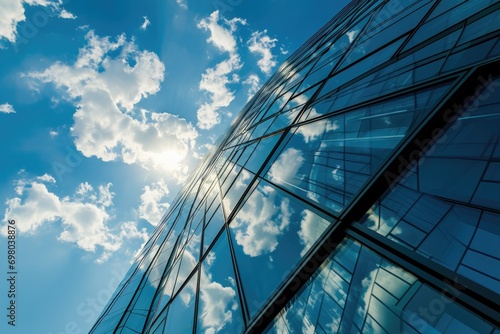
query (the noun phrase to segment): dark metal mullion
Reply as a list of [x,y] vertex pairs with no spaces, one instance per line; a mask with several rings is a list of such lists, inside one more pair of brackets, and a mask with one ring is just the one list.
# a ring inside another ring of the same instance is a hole
[[410,32],[406,39],[399,47],[394,54],[394,57],[399,58],[402,51],[413,37],[415,34],[423,25],[427,20],[427,19],[434,11],[441,1],[442,0],[437,0],[439,1],[435,1],[433,5],[431,5],[431,6],[427,12],[417,24]]
[[[353,238],[390,261],[403,268],[451,299],[455,300],[473,312],[482,316],[495,325],[500,327],[500,319],[499,304],[491,297],[493,292],[462,276],[416,253],[405,247],[393,242],[387,242],[386,238],[357,223],[353,223],[346,231],[347,235]],[[489,307],[493,304],[496,304],[496,308]]]
[[228,242],[228,246],[230,251],[230,255],[237,286],[240,302],[240,306],[241,306],[244,325],[244,328],[247,328],[250,317],[250,315],[247,304],[247,300],[244,292],[242,279],[241,278],[240,272],[236,258],[236,256],[232,242],[231,234],[227,223],[225,223],[223,230],[225,230]]

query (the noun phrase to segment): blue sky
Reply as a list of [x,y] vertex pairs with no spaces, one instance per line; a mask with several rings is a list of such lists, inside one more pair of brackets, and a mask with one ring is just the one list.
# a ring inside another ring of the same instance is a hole
[[[87,333],[139,249],[152,231],[189,174],[247,101],[288,56],[349,1],[219,0],[214,1],[162,0],[133,1],[19,0],[0,0],[0,120],[1,151],[0,190],[2,218],[0,228],[0,277],[7,277],[7,221],[15,219],[17,232],[16,267],[17,272],[16,327],[8,326],[5,314],[1,314],[0,333]],[[8,304],[6,279],[0,279],[0,309],[5,310]]]

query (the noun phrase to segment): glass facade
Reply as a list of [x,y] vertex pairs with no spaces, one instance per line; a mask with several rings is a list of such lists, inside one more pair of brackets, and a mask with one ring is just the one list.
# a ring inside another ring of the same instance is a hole
[[292,55],[245,106],[213,152],[200,165],[183,188],[101,314],[90,333],[492,333],[500,333],[500,0],[370,0],[352,2]]

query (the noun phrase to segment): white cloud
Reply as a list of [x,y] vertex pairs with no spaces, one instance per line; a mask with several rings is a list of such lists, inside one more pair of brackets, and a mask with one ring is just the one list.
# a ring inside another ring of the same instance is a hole
[[141,198],[141,203],[139,209],[139,214],[140,218],[147,220],[151,225],[156,226],[159,222],[163,215],[170,205],[166,202],[166,198],[169,193],[169,191],[163,179],[160,180],[144,187],[144,191],[140,198]]
[[[42,72],[32,72],[24,76],[33,79],[37,82],[52,83],[58,88],[64,91],[67,99],[74,103],[76,110],[71,133],[75,138],[75,147],[87,157],[95,156],[104,161],[120,160],[128,164],[138,164],[147,169],[151,168],[169,173],[176,181],[182,181],[187,175],[188,167],[183,161],[194,146],[198,135],[194,127],[184,119],[168,113],[158,113],[145,110],[137,111],[134,106],[148,96],[159,91],[164,75],[164,66],[156,54],[152,52],[139,50],[133,41],[127,41],[125,36],[121,35],[114,39],[96,36],[92,30],[86,34],[87,45],[80,49],[78,57],[74,64],[70,65],[56,62]],[[112,57],[108,54],[113,51],[118,56]]]
[[62,0],[56,0],[2,0],[0,3],[0,11],[1,15],[0,24],[0,40],[4,39],[12,43],[15,43],[18,36],[17,28],[20,23],[26,20],[25,11],[25,6],[40,6],[46,8],[45,12],[49,15],[53,12],[61,18],[76,18],[72,14],[61,8]]
[[[111,184],[98,187],[99,193],[95,192],[92,186],[86,183],[80,185],[74,195],[61,198],[47,188],[47,183],[55,183],[55,179],[48,174],[32,179],[21,179],[17,180],[16,192],[18,196],[7,200],[4,221],[15,218],[18,233],[26,235],[34,235],[43,225],[59,222],[63,230],[56,239],[65,242],[75,244],[81,249],[90,252],[95,252],[99,248],[102,252],[103,257],[99,258],[97,262],[102,262],[109,256],[103,253],[112,253],[118,250],[122,245],[123,240],[129,238],[137,238],[144,239],[148,237],[144,228],[140,233],[134,223],[129,222],[116,229],[111,229],[108,225],[110,217],[108,210],[113,206],[112,199],[113,195],[110,191]],[[6,236],[6,229],[4,225],[1,233]]]
[[251,37],[248,42],[248,47],[251,53],[259,55],[261,57],[257,63],[261,71],[267,75],[271,74],[271,71],[277,64],[274,56],[270,50],[275,47],[277,39],[270,38],[267,34],[267,30],[263,31],[256,31],[252,33]]
[[236,297],[236,293],[233,287],[224,287],[218,282],[209,281],[211,277],[202,274],[201,289],[200,287],[202,305],[201,320],[201,324],[206,333],[216,333],[221,331],[227,323],[230,323],[232,319],[232,309],[231,305],[237,306],[235,298]]
[[176,3],[183,9],[188,9],[187,1],[185,0],[176,0]]
[[303,156],[301,151],[294,148],[287,148],[273,164],[269,170],[269,176],[271,180],[288,182],[301,177],[297,174],[305,159]]
[[0,104],[0,113],[16,113],[16,112],[11,104],[7,103],[2,103],[4,104]]
[[305,254],[318,239],[328,226],[329,222],[323,219],[310,211],[302,211],[302,218],[298,234],[300,239],[304,246],[303,250],[301,252],[301,256],[305,255]]
[[348,35],[349,43],[352,43],[356,37],[359,32],[359,30],[352,30],[354,31],[350,31],[346,33],[347,37]]
[[255,74],[250,74],[246,80],[242,83],[250,86],[248,90],[247,97],[247,101],[249,101],[258,91],[261,87],[260,78]]
[[60,134],[56,131],[52,130],[50,132],[49,130],[49,134],[51,137],[55,137]]
[[273,252],[278,245],[278,237],[282,235],[288,227],[290,223],[290,218],[293,212],[287,198],[281,200],[278,206],[274,204],[275,198],[277,194],[273,188],[267,186],[259,188],[252,194],[238,214],[230,227],[235,228],[235,237],[237,244],[243,247],[243,252],[247,255],[254,257]]
[[201,129],[209,129],[221,122],[218,109],[229,106],[234,99],[234,93],[230,91],[227,85],[239,82],[239,78],[235,71],[239,70],[242,66],[241,60],[237,52],[237,43],[234,34],[238,24],[246,25],[246,21],[239,18],[234,18],[230,20],[219,18],[219,12],[215,11],[207,18],[203,19],[198,23],[197,28],[210,32],[210,36],[206,42],[213,44],[219,51],[229,53],[229,58],[221,62],[214,67],[206,69],[199,84],[199,89],[208,93],[210,100],[202,104],[197,111],[198,125]]
[[13,43],[16,41],[17,35],[16,29],[18,23],[24,21],[26,18],[24,14],[25,12],[24,5],[27,3],[23,0],[2,0],[0,3],[0,11],[2,18],[0,21],[0,39],[6,39]]
[[227,86],[229,84],[239,82],[239,78],[237,75],[229,76],[232,72],[241,68],[241,64],[239,56],[235,54],[231,54],[229,59],[225,60],[218,64],[213,68],[208,68],[202,76],[199,86],[200,90],[208,92],[210,98],[210,102],[206,102],[201,105],[197,112],[198,122],[197,126],[203,129],[210,129],[221,121],[218,111],[220,108],[229,106],[234,99],[234,93],[229,90]]
[[221,51],[232,53],[236,53],[237,49],[236,37],[232,34],[236,31],[236,25],[239,24],[246,25],[246,21],[242,19],[238,18],[234,18],[230,20],[224,19],[226,18],[221,18],[222,24],[219,24],[219,10],[212,12],[208,18],[203,19],[198,23],[197,27],[206,31],[210,31],[210,36],[207,40],[207,43],[211,43]]
[[78,17],[73,14],[69,12],[64,9],[59,13],[58,17],[59,16],[60,18],[67,19],[75,19]]
[[143,30],[146,30],[147,28],[151,23],[148,18],[149,17],[145,16],[143,17],[144,21],[140,28]]
[[52,176],[46,173],[46,174],[43,175],[36,178],[38,180],[44,182],[55,183],[56,181]]

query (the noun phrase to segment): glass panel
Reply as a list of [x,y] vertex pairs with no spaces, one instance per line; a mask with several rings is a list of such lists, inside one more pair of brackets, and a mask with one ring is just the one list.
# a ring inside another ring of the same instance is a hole
[[244,166],[250,171],[256,173],[275,146],[278,140],[282,136],[280,134],[265,138],[264,138],[259,142],[252,154]]
[[[445,89],[441,88],[431,89],[365,108],[352,111],[296,127],[288,143],[282,148],[279,156],[270,166],[265,177],[270,181],[277,183],[303,198],[307,198],[337,213],[341,211],[364,185],[411,128],[419,123],[420,119],[430,111]],[[314,110],[304,115],[304,119],[316,114]]]
[[496,38],[474,46],[459,52],[455,53],[448,57],[448,58],[444,65],[443,72],[454,70],[465,66],[480,62],[485,59],[494,45],[497,40]]
[[241,197],[250,184],[250,183],[254,177],[254,174],[243,168],[242,168],[241,172],[236,179],[229,190],[223,200],[224,211],[225,213],[227,219],[235,207],[238,201]]
[[203,254],[207,250],[221,229],[224,225],[224,219],[221,206],[217,210],[208,222],[204,232],[204,239]]
[[[491,333],[494,327],[441,293],[420,282],[417,278],[351,239],[346,239],[334,252],[306,284],[283,309],[264,333],[310,333],[319,332],[336,333]],[[341,263],[355,261],[355,266],[346,268]]]
[[200,289],[198,309],[197,333],[241,333],[244,328],[242,312],[237,291],[235,276],[233,267],[226,233],[223,233],[213,247],[203,262],[201,271],[200,282]]
[[500,29],[500,11],[497,10],[476,21],[472,23],[467,25],[460,37],[458,45],[462,44],[469,41],[472,41],[477,38],[485,35],[496,30]]
[[193,332],[195,303],[197,282],[197,271],[187,284],[175,298],[169,306],[165,326],[164,333],[189,333]]
[[328,226],[330,223],[271,186],[262,181],[254,191],[229,225],[235,253],[250,315],[254,316],[290,272]]
[[394,53],[402,43],[405,40],[401,38],[400,39],[383,48],[345,69],[341,69],[340,72],[336,72],[327,82],[322,89],[320,95],[321,96],[330,92],[370,70],[380,65],[391,58]]
[[[418,166],[414,166],[403,179],[383,195],[379,203],[373,206],[362,221],[365,226],[454,271],[458,272],[495,292],[500,294],[500,252],[497,246],[500,241],[500,201],[498,197],[500,190],[498,166],[495,155],[500,144],[498,133],[500,126],[500,114],[498,110],[500,99],[499,94],[492,94],[496,87],[500,86],[500,78],[480,78],[486,86],[476,89],[476,98],[466,97],[464,114],[457,121],[446,128],[438,140],[434,141],[420,160]],[[416,142],[423,150],[430,140]]]
[[[432,19],[428,19],[426,23],[421,26],[406,46],[405,49],[412,47],[448,28],[485,8],[489,5],[490,1],[482,0],[478,1],[465,1],[460,5]],[[453,4],[457,3],[452,0]],[[432,31],[432,35],[428,33]]]
[[380,11],[376,18],[372,22],[372,24],[380,23],[390,17],[390,21],[385,21],[383,25],[372,28],[372,30],[361,36],[362,42],[357,44],[352,50],[345,61],[342,65],[342,68],[356,61],[360,58],[374,51],[383,45],[397,39],[401,36],[408,32],[416,26],[431,6],[431,2],[427,1],[425,5],[419,4],[416,9],[412,6],[410,15],[406,12],[404,17],[400,17],[392,15],[396,11],[400,10],[402,6],[411,4],[411,1],[399,2],[393,2],[389,1]]

